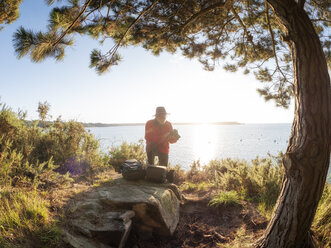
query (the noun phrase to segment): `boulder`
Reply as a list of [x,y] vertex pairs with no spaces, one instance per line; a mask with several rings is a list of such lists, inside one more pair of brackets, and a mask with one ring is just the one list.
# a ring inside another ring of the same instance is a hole
[[64,236],[64,241],[72,247],[77,248],[113,248],[113,247],[97,242],[94,241],[90,239],[80,235],[73,235],[70,233],[66,231],[65,230],[63,234]]
[[144,230],[142,233],[147,233],[144,231],[147,229],[154,233],[155,233],[165,236],[171,236],[176,229],[179,219],[180,192],[175,184],[157,184],[149,183],[144,181],[132,182],[124,180],[119,180],[119,182],[114,184],[112,187],[104,188],[100,188],[98,191],[98,198],[103,204],[113,209],[129,209],[135,211],[134,226],[138,232],[142,229]]
[[115,209],[132,209],[135,213],[134,223],[137,228],[141,226],[149,227],[154,232],[166,236],[171,236],[176,229],[179,219],[179,209],[180,201],[174,192],[169,188],[165,187],[161,187],[158,185],[150,185],[120,184],[103,190],[98,191],[100,202]]
[[176,229],[179,219],[179,208],[181,195],[176,185],[172,184],[155,184],[143,181],[128,181],[121,178],[115,180],[111,186],[96,188],[89,192],[84,193],[80,200],[76,200],[69,210],[68,221],[70,228],[64,231],[65,240],[74,248],[89,247],[99,248],[124,247],[126,241],[129,235],[131,228],[135,229],[136,233],[142,237],[149,237],[154,233],[165,236],[171,236]]
[[[79,204],[71,220],[69,221],[71,233],[65,231],[65,239],[73,248],[88,247],[98,247],[102,248],[111,247],[116,247],[123,248],[129,235],[132,224],[131,218],[134,216],[134,212],[130,210],[122,212],[102,212],[99,207],[90,209],[84,213],[82,210],[88,206],[94,206],[98,204]],[[101,212],[100,213],[93,211],[97,209]],[[81,215],[78,214],[79,211]]]

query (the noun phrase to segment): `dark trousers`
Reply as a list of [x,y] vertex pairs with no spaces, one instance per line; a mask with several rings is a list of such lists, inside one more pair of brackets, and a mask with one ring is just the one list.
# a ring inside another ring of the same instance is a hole
[[154,165],[155,156],[158,156],[159,161],[159,165],[162,166],[163,166],[167,167],[168,163],[168,154],[162,153],[157,153],[157,154],[153,151],[148,151],[147,154],[148,160],[148,164],[153,165]]

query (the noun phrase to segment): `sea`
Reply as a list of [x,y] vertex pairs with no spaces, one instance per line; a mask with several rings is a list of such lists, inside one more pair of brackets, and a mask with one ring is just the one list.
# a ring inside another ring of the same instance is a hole
[[[176,144],[170,144],[169,164],[174,165],[180,165],[184,170],[188,170],[193,162],[199,160],[201,165],[207,164],[210,160],[230,158],[235,159],[245,160],[249,162],[257,157],[261,158],[268,157],[268,154],[277,155],[280,151],[285,152],[286,150],[291,130],[291,123],[284,124],[250,124],[228,125],[202,124],[173,125],[173,128],[177,129],[181,137]],[[138,143],[140,139],[144,141],[144,125],[138,125],[136,126],[121,126],[99,127],[89,127],[90,132],[93,133],[100,143],[101,150],[105,152],[116,147],[121,145],[124,141],[128,143]]]
[[[169,162],[172,166],[176,165],[180,165],[183,170],[188,171],[194,161],[199,161],[202,166],[214,159],[224,159],[229,158],[250,161],[257,158],[265,158],[271,155],[276,156],[281,152],[285,152],[287,147],[291,131],[291,123],[282,123],[280,124],[246,124],[226,125],[204,124],[173,124],[173,128],[177,129],[181,137],[175,144],[170,144]],[[86,128],[100,141],[100,149],[105,153],[119,146],[124,142],[131,143],[137,143],[142,141],[145,146],[144,133],[145,129],[144,125],[136,125],[132,126],[118,125],[120,126],[98,127],[90,127]],[[329,167],[328,176],[328,180],[331,184],[331,167]]]

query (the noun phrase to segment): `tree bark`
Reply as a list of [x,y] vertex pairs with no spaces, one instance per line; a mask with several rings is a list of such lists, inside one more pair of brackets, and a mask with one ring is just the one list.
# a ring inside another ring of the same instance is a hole
[[331,125],[331,99],[330,78],[325,57],[320,41],[308,16],[304,9],[293,0],[267,0],[274,12],[286,36],[284,39],[288,44],[291,50],[294,72],[295,115],[290,138],[286,153],[283,160],[285,171],[282,187],[273,215],[263,236],[258,242],[256,247],[263,248],[296,248],[314,247],[309,231],[325,184],[330,161]]

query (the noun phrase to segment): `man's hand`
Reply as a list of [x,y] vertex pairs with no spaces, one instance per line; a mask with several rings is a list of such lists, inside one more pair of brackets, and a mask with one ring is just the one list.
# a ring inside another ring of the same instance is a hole
[[179,134],[177,129],[173,129],[168,135],[168,141],[172,141],[174,142],[178,141],[178,140],[181,136]]

